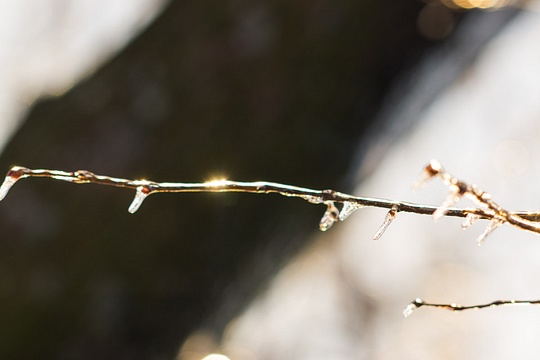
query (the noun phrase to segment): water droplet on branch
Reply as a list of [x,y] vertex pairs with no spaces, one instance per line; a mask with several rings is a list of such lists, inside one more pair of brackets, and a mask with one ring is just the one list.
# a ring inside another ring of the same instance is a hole
[[476,241],[479,246],[483,244],[485,241],[488,235],[492,234],[491,233],[505,222],[504,219],[502,219],[498,217],[494,217],[489,223],[488,225],[482,234],[478,237]]
[[392,222],[396,217],[397,213],[397,209],[396,208],[392,208],[392,209],[388,211],[382,224],[373,237],[373,240],[379,240]]
[[26,170],[26,168],[18,167],[13,167],[7,174],[1,186],[0,187],[0,201],[4,199],[11,188],[17,181],[23,177],[24,177],[24,170]]
[[445,215],[448,211],[450,207],[451,207],[460,200],[461,196],[459,192],[452,188],[450,192],[447,196],[443,202],[441,206],[436,209],[432,216],[433,216],[434,221],[437,221]]
[[339,214],[339,220],[341,221],[345,221],[354,211],[363,207],[363,206],[358,203],[349,201],[347,201],[343,203],[343,207],[340,213]]
[[149,189],[145,186],[141,186],[137,187],[135,196],[133,200],[128,209],[129,212],[133,214],[134,213],[139,209],[142,203],[147,196],[151,193]]
[[327,206],[327,208],[320,222],[319,226],[321,231],[326,231],[338,220],[339,216],[339,211],[338,209],[332,201],[327,201],[329,202],[325,202]]
[[413,312],[413,311],[417,309],[421,306],[423,305],[423,301],[419,298],[417,298],[406,307],[403,312],[404,317],[406,317],[410,316]]

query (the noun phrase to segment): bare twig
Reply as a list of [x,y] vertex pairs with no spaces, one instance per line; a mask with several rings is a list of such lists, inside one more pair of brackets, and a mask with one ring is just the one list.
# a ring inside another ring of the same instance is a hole
[[497,300],[489,303],[483,304],[478,304],[469,306],[465,306],[458,304],[442,304],[428,303],[419,298],[417,298],[410,303],[403,312],[403,316],[407,317],[411,315],[413,311],[423,306],[426,307],[431,307],[440,308],[456,312],[466,310],[477,310],[485,308],[503,306],[515,306],[522,305],[520,306],[540,305],[540,300]]
[[[449,187],[449,193],[440,207],[384,199],[355,196],[332,190],[318,190],[265,181],[243,182],[222,179],[199,183],[187,183],[157,182],[145,180],[131,180],[100,175],[84,170],[69,172],[55,170],[33,169],[17,166],[10,169],[0,189],[0,201],[4,198],[12,186],[20,179],[31,177],[42,177],[65,181],[77,184],[94,184],[135,189],[135,196],[127,211],[134,214],[139,208],[146,197],[155,193],[203,192],[234,192],[267,194],[274,193],[289,197],[297,197],[314,204],[325,204],[327,208],[320,222],[320,230],[327,231],[336,221],[343,221],[356,210],[365,207],[388,208],[384,221],[372,238],[378,240],[400,211],[422,215],[432,215],[435,221],[444,216],[460,217],[464,219],[462,226],[465,230],[479,219],[489,220],[488,226],[477,240],[479,246],[492,231],[506,222],[522,230],[540,234],[540,212],[514,212],[506,210],[492,200],[490,195],[476,187],[454,177],[443,169],[437,161],[433,160],[425,167],[419,180],[415,185],[416,189],[432,178],[440,178]],[[410,315],[414,310],[423,306],[441,308],[457,311],[507,305],[523,305],[540,304],[540,300],[525,301],[519,300],[498,300],[488,304],[467,306],[452,304],[431,304],[416,298],[404,311],[405,316]],[[471,198],[478,208],[461,209],[452,207],[463,197]],[[341,212],[336,206],[336,202],[342,205]]]
[[[325,232],[338,220],[343,221],[354,211],[363,207],[387,208],[389,211],[382,226],[373,238],[379,239],[399,211],[423,215],[433,215],[435,219],[445,216],[460,217],[465,218],[464,228],[477,219],[490,219],[487,233],[506,222],[523,230],[540,233],[540,225],[536,222],[540,217],[540,212],[508,212],[491,200],[488,194],[453,177],[442,169],[439,163],[432,161],[424,170],[422,179],[416,184],[417,188],[432,177],[439,177],[449,185],[450,193],[442,206],[438,207],[407,202],[355,196],[332,190],[318,190],[265,181],[243,182],[222,179],[199,183],[157,182],[145,180],[133,180],[100,175],[84,170],[70,172],[55,170],[33,169],[17,166],[10,169],[0,189],[0,201],[4,198],[11,187],[20,179],[31,177],[42,177],[65,181],[77,184],[94,184],[127,188],[137,190],[134,199],[128,209],[130,213],[135,213],[147,196],[156,193],[205,192],[237,192],[267,194],[274,193],[289,197],[298,197],[314,204],[327,204],[327,209],[320,223],[320,229]],[[472,197],[475,202],[479,204],[480,208],[460,209],[450,207],[463,196]],[[341,212],[335,207],[336,202],[342,204]]]

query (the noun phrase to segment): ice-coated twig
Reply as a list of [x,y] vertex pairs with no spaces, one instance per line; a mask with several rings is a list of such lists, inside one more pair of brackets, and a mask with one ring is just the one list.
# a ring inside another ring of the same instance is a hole
[[420,179],[416,184],[422,185],[430,179],[437,177],[443,180],[445,184],[449,186],[449,194],[443,203],[433,214],[434,220],[438,220],[441,216],[449,215],[453,205],[463,197],[468,197],[480,207],[466,213],[466,218],[462,225],[464,229],[470,227],[475,220],[479,218],[489,219],[490,222],[487,228],[477,240],[478,244],[483,243],[488,235],[494,230],[504,223],[508,223],[521,229],[536,233],[540,233],[539,212],[511,212],[506,210],[492,200],[491,195],[477,188],[477,186],[469,184],[456,178],[444,170],[440,163],[433,159],[425,168]]
[[[465,224],[471,223],[473,219],[489,219],[491,229],[486,235],[499,225],[508,223],[521,229],[540,234],[540,212],[508,212],[491,200],[490,196],[473,185],[469,185],[447,173],[437,161],[433,160],[424,169],[422,178],[418,186],[435,177],[441,178],[449,187],[453,200],[465,196],[471,197],[479,206],[478,208],[463,209],[451,208],[446,201],[441,207],[377,198],[355,196],[332,190],[319,190],[265,181],[245,182],[226,180],[215,180],[201,183],[157,182],[145,180],[133,180],[100,175],[84,170],[69,172],[56,170],[36,169],[14,166],[9,170],[3,183],[0,187],[0,200],[4,198],[12,186],[20,179],[32,177],[41,177],[81,184],[95,184],[133,189],[137,192],[128,210],[131,214],[137,211],[145,198],[154,193],[211,192],[234,192],[267,194],[274,193],[289,197],[297,197],[314,204],[326,204],[327,208],[320,223],[320,229],[325,232],[338,220],[343,221],[354,211],[363,207],[387,208],[389,211],[375,238],[379,238],[398,212],[405,212],[423,215],[448,216],[465,218]],[[336,207],[337,202],[343,205],[341,212]]]
[[[69,172],[56,170],[36,169],[14,166],[8,172],[4,181],[0,187],[0,200],[4,199],[11,187],[20,179],[32,177],[41,177],[81,184],[94,184],[126,188],[135,190],[135,196],[127,211],[135,214],[147,196],[156,193],[213,192],[235,192],[265,194],[274,193],[289,197],[297,197],[314,204],[325,204],[327,208],[320,222],[320,230],[326,231],[337,221],[343,221],[355,210],[365,207],[385,208],[389,210],[381,226],[374,236],[375,240],[379,239],[400,211],[422,215],[431,215],[436,219],[445,216],[465,218],[462,227],[466,229],[479,219],[490,220],[488,225],[477,241],[480,245],[490,233],[506,222],[522,230],[540,234],[540,212],[515,212],[507,211],[492,200],[489,194],[452,176],[437,161],[432,160],[424,169],[420,179],[413,187],[418,188],[431,179],[440,178],[449,188],[449,195],[440,207],[393,200],[355,196],[332,190],[318,190],[265,181],[245,182],[226,180],[216,180],[199,183],[159,182],[144,180],[133,180],[100,175],[84,170]],[[481,305],[465,306],[454,304],[433,304],[417,299],[408,305],[404,312],[404,316],[409,316],[414,310],[424,306],[441,308],[456,311],[506,305],[525,305],[540,304],[540,300],[525,301],[521,300],[500,300]],[[451,207],[464,196],[471,198],[478,206],[477,208],[461,209]],[[337,202],[343,205],[341,213],[336,206]]]
[[417,298],[408,305],[403,312],[403,315],[406,317],[410,316],[415,310],[421,307],[432,307],[444,309],[456,312],[460,311],[469,310],[477,310],[485,308],[503,306],[515,306],[522,305],[520,306],[540,305],[540,300],[497,300],[489,303],[466,306],[454,303],[450,304],[444,304],[428,303],[419,298]]

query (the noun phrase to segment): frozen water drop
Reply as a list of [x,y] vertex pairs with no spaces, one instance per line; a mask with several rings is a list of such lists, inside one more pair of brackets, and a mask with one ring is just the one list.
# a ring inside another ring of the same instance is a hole
[[408,317],[409,316],[424,303],[423,302],[421,299],[417,298],[406,307],[403,312],[404,317]]
[[339,211],[332,201],[328,201],[330,202],[326,202],[327,206],[327,208],[320,222],[319,226],[321,231],[326,231],[338,220],[339,216]]
[[432,216],[433,216],[434,221],[438,221],[441,218],[447,213],[448,209],[460,200],[460,196],[457,192],[453,191],[451,191],[443,202],[441,206],[436,209]]
[[7,175],[4,181],[0,187],[0,200],[3,200],[11,188],[16,182],[19,179]]
[[143,186],[138,186],[140,187],[137,187],[135,196],[133,200],[128,209],[129,212],[133,214],[134,213],[138,210],[144,200],[150,193],[150,192],[147,187]]
[[373,236],[373,240],[379,240],[382,236],[386,230],[395,218],[397,214],[397,210],[393,208],[392,209],[388,211],[382,224],[375,234]]
[[467,229],[475,223],[480,217],[480,216],[473,213],[468,213],[464,220],[463,219],[462,225],[461,225],[464,230]]
[[344,202],[343,207],[340,213],[339,214],[339,220],[341,221],[345,221],[354,211],[363,207],[363,206],[357,203],[349,201],[345,201],[347,202]]
[[482,234],[478,237],[476,241],[479,246],[483,244],[485,241],[488,235],[489,235],[496,229],[504,223],[504,220],[500,218],[496,217],[494,217],[490,222]]
[[0,187],[0,201],[4,199],[11,188],[18,180],[25,176],[24,174],[24,170],[28,170],[26,168],[18,167],[13,167],[7,174],[4,180],[4,181]]

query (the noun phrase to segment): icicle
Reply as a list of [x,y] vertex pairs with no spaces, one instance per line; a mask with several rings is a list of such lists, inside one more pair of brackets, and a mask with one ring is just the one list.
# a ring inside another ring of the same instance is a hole
[[417,309],[421,306],[423,305],[423,301],[419,298],[417,298],[407,306],[403,312],[404,317],[406,317],[410,316],[413,312],[413,311]]
[[150,190],[145,186],[140,186],[138,187],[137,187],[135,196],[133,200],[128,209],[129,212],[133,214],[134,213],[138,210],[145,198],[150,194]]
[[478,237],[476,241],[479,246],[483,244],[485,241],[488,235],[489,235],[496,229],[504,223],[504,220],[500,218],[496,217],[494,217],[490,222],[482,234]]
[[11,187],[15,184],[18,179],[19,178],[13,177],[12,177],[8,175],[0,187],[0,200],[3,200],[9,191]]
[[395,218],[397,213],[397,209],[393,208],[392,209],[388,211],[382,224],[373,237],[373,240],[379,240],[382,236],[388,227],[392,222]]
[[27,168],[17,167],[13,167],[7,174],[4,180],[4,181],[0,187],[0,201],[4,199],[11,188],[17,181],[23,177],[24,177],[24,173],[22,172]]
[[437,221],[445,215],[450,207],[451,207],[460,200],[461,196],[458,192],[453,189],[452,188],[449,194],[448,194],[446,198],[443,202],[441,206],[436,209],[432,216],[433,216],[434,221]]
[[442,172],[444,170],[439,162],[435,160],[431,160],[431,161],[424,169],[417,180],[413,183],[413,190],[417,190],[427,183],[430,180],[435,176]]
[[480,218],[480,216],[473,213],[468,213],[464,220],[463,219],[462,225],[461,225],[464,230],[469,228],[471,226]]
[[341,221],[345,221],[354,211],[363,207],[363,206],[355,202],[345,201],[343,204],[343,208],[342,208],[340,213],[339,214],[339,220]]
[[320,222],[319,226],[321,231],[326,231],[338,220],[339,216],[339,211],[332,201],[327,201],[329,202],[325,202],[327,205],[327,209],[324,214]]

